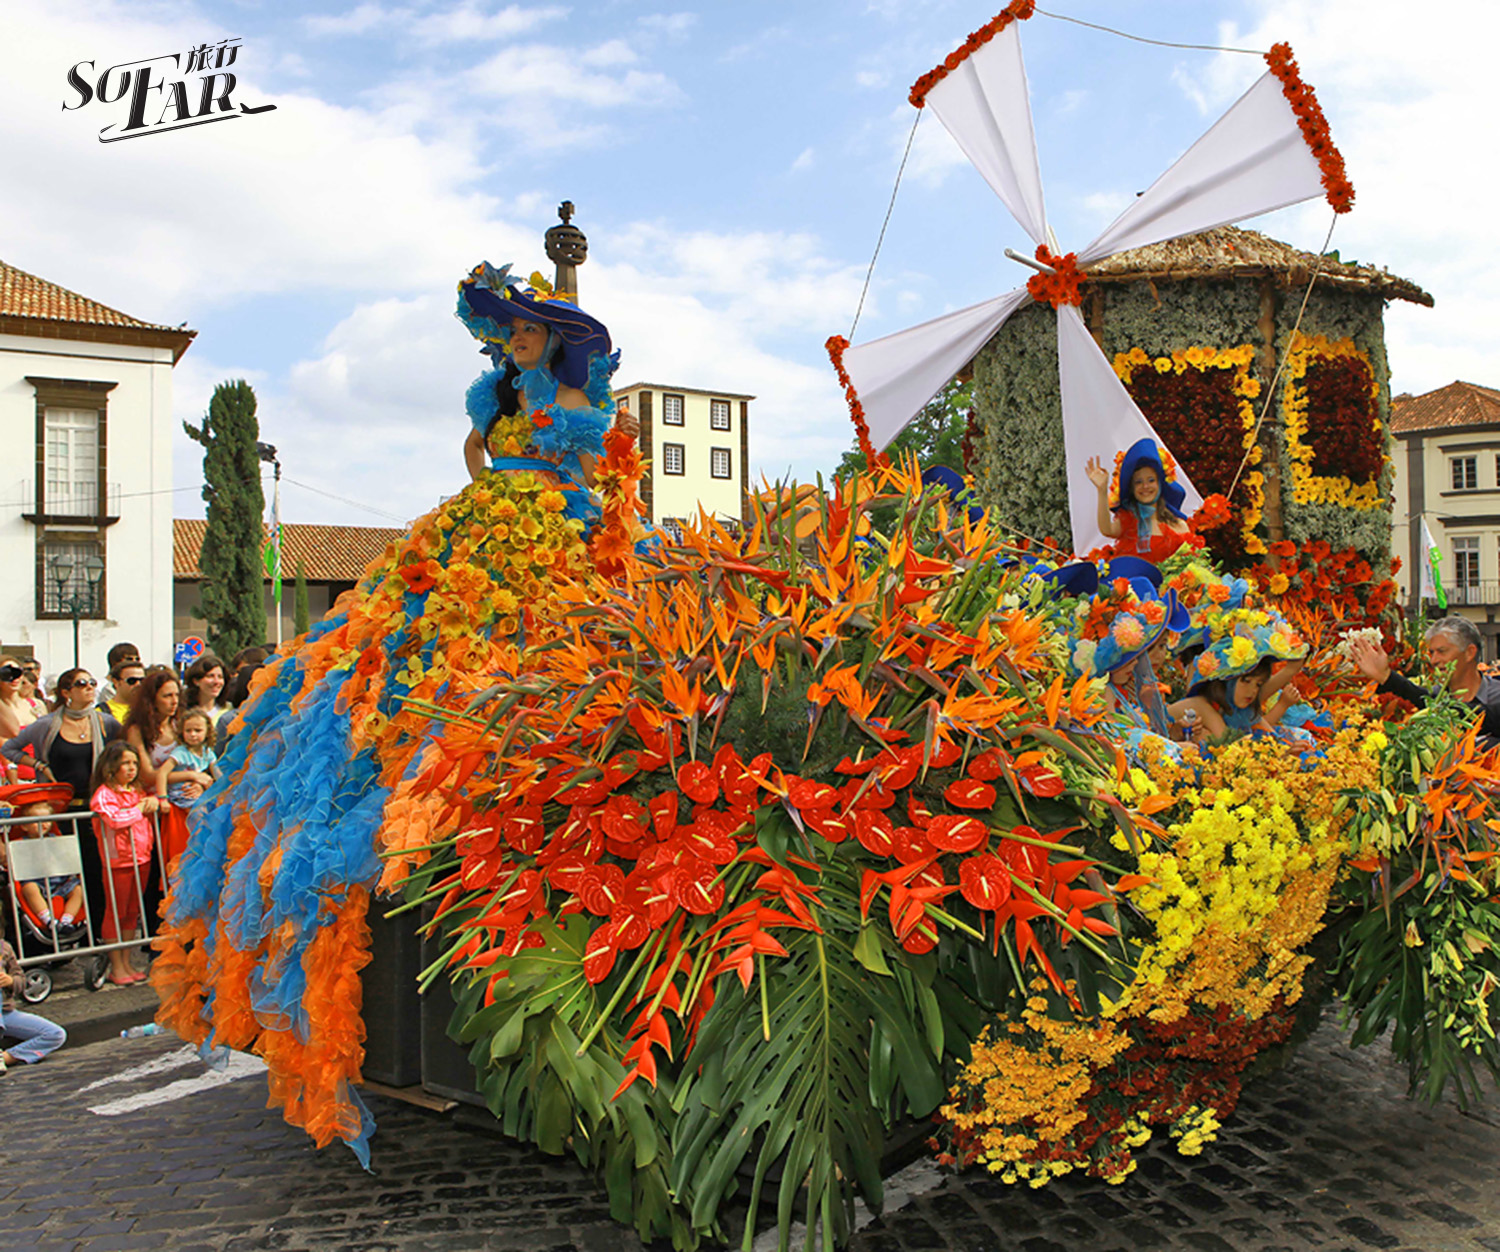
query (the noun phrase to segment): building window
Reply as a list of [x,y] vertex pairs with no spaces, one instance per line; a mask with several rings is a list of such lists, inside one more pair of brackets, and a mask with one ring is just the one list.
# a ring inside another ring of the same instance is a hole
[[711,429],[718,431],[729,431],[731,427],[731,413],[729,401],[721,400],[711,400]]
[[714,447],[711,451],[711,476],[716,479],[728,479],[732,477],[732,463],[730,450],[726,448]]
[[47,513],[54,516],[93,517],[99,513],[99,411],[48,406],[44,409],[44,500]]
[[664,443],[663,448],[663,474],[680,476],[685,474],[685,452],[684,445],[679,443]]
[[665,425],[685,426],[685,403],[684,396],[664,393],[662,399],[662,420]]
[[1456,598],[1461,605],[1479,603],[1480,565],[1479,536],[1453,538]]
[[[86,619],[101,619],[105,617],[105,586],[104,569],[105,549],[102,532],[39,531],[38,540],[39,557],[37,593],[37,618],[71,618],[74,604],[78,607],[78,617]],[[60,582],[56,574],[64,571],[66,575]]]
[[1450,458],[1451,481],[1453,491],[1477,490],[1477,458],[1473,456]]
[[661,523],[661,527],[669,536],[672,542],[680,545],[683,541],[683,533],[680,519],[674,518],[664,518]]

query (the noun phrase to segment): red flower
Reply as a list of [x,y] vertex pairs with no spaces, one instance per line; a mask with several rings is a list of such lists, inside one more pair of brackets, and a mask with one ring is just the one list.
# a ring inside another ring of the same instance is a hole
[[972,852],[987,841],[988,831],[984,824],[975,818],[958,815],[946,814],[934,817],[926,832],[927,838],[939,851],[961,853]]
[[961,895],[974,907],[984,910],[996,910],[1011,897],[1011,877],[1003,862],[993,854],[983,853],[965,859],[959,866],[959,879]]

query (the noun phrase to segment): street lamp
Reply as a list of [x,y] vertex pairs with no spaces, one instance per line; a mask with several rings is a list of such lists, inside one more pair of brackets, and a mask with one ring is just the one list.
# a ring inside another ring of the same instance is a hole
[[81,614],[93,614],[97,606],[99,587],[105,568],[105,563],[97,553],[92,553],[83,560],[86,587],[69,592],[68,588],[75,570],[74,562],[68,554],[59,553],[51,558],[48,564],[50,574],[57,586],[59,609],[71,615],[73,630],[73,664],[76,669],[79,665],[79,623]]

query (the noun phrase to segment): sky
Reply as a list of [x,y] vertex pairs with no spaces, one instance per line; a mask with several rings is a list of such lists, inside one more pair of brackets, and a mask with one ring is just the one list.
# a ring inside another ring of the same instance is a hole
[[[623,356],[617,384],[645,381],[751,394],[751,472],[758,479],[831,471],[853,436],[823,341],[849,331],[915,116],[908,87],[993,14],[1001,0],[758,0],[754,3],[507,3],[502,0],[4,0],[5,72],[0,78],[0,259],[139,318],[199,332],[174,373],[175,417],[197,422],[218,382],[245,377],[257,390],[262,437],[280,450],[285,521],[398,525],[462,485],[463,391],[484,364],[453,312],[457,281],[480,260],[550,273],[541,238],[566,197],[591,245],[579,277],[582,307],[606,321]],[[1047,10],[1157,40],[1263,50],[1286,39],[1322,103],[1358,196],[1332,237],[1343,258],[1384,265],[1434,294],[1434,309],[1398,303],[1386,315],[1393,391],[1423,392],[1456,379],[1499,386],[1500,273],[1490,235],[1498,178],[1490,140],[1500,109],[1491,49],[1500,37],[1500,5],[1483,0],[1048,0]],[[1081,248],[1265,70],[1258,56],[1152,46],[1039,14],[1021,28],[1050,222],[1064,249]],[[1026,277],[1003,253],[1027,240],[932,116],[918,125],[858,326],[858,343],[999,294]],[[99,131],[125,121],[125,104],[79,103],[67,74],[80,61],[104,68],[238,36],[234,101],[275,110],[121,143],[99,143]],[[1321,201],[1245,223],[1310,251],[1321,244],[1331,213]],[[201,517],[201,454],[177,421],[175,513]]]

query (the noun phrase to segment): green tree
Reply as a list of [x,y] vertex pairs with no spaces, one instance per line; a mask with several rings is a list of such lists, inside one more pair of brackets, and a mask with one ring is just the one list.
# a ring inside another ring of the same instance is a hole
[[218,385],[201,426],[183,422],[187,435],[205,448],[203,497],[207,504],[207,527],[199,562],[203,611],[208,623],[208,644],[220,656],[231,657],[245,647],[262,644],[266,636],[262,562],[264,498],[261,487],[255,393],[246,381],[239,380]]
[[294,633],[298,636],[305,634],[310,627],[310,613],[308,591],[303,560],[299,558],[296,564],[294,592]]
[[[943,465],[964,473],[963,449],[968,413],[972,405],[972,383],[954,381],[945,386],[891,442],[884,451],[893,463],[915,451],[923,469]],[[835,471],[836,477],[847,478],[867,468],[866,458],[859,448],[856,437],[850,450],[845,453]]]

